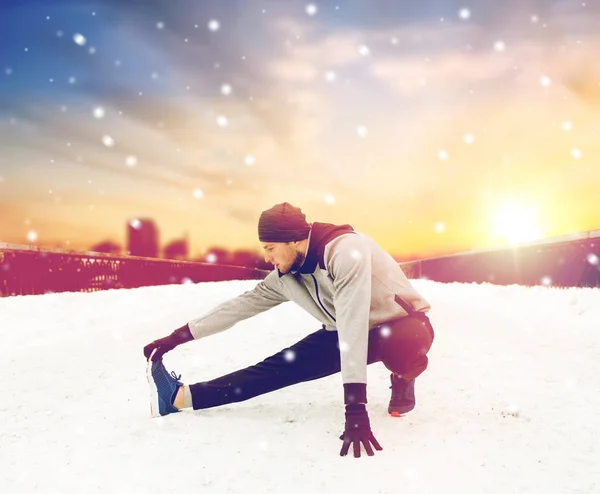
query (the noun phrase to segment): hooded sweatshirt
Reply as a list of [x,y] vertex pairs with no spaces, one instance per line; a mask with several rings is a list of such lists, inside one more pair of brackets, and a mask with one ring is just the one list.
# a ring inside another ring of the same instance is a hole
[[188,325],[194,338],[199,339],[226,330],[238,322],[263,312],[287,301],[295,302],[322,323],[325,330],[338,331],[342,378],[345,390],[345,402],[361,401],[366,402],[368,335],[370,330],[392,320],[407,316],[407,312],[402,305],[411,311],[427,313],[431,306],[414,288],[396,261],[368,236],[354,231],[350,225],[336,225],[314,222],[310,230],[306,259],[298,271],[281,274],[277,269],[271,272],[251,290],[221,304],[201,317],[191,320]]

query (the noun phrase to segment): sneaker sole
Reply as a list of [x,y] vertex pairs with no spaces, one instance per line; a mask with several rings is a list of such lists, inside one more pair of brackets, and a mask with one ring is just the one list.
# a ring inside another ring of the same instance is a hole
[[146,374],[147,380],[149,384],[150,392],[150,412],[151,418],[155,418],[161,416],[159,410],[159,402],[158,391],[154,380],[151,373],[152,362],[151,358],[156,350],[154,350],[150,356],[147,361]]

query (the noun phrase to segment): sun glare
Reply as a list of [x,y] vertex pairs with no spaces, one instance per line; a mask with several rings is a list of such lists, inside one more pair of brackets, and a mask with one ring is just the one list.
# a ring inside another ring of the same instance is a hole
[[502,239],[514,244],[529,242],[541,238],[538,210],[532,206],[528,206],[513,202],[502,205],[493,215],[493,230],[494,236]]

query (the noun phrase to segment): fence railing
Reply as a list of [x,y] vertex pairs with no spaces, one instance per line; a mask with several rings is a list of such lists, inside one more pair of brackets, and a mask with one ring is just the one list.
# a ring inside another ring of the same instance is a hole
[[266,271],[253,268],[184,261],[112,255],[96,253],[74,253],[45,249],[26,247],[0,247],[0,296],[41,294],[70,291],[91,291],[159,285],[242,279],[262,279],[267,275]]

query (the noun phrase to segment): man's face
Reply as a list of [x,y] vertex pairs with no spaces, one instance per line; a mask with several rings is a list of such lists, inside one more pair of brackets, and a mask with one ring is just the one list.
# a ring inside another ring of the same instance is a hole
[[261,245],[265,252],[264,256],[265,262],[271,263],[275,268],[279,270],[281,274],[286,274],[293,270],[301,266],[305,258],[304,253],[298,251],[297,246],[297,242],[263,242]]

